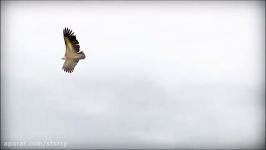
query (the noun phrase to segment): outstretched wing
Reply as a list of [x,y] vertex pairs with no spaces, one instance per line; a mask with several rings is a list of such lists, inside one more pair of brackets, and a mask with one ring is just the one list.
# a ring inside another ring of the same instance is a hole
[[65,72],[72,73],[75,67],[79,61],[78,59],[72,60],[74,59],[67,59],[67,61],[66,59],[62,68]]
[[69,29],[68,28],[64,28],[63,32],[65,44],[66,46],[66,53],[69,52],[79,52],[80,50],[80,48],[78,40],[77,41],[75,34],[74,36],[74,32],[73,32]]

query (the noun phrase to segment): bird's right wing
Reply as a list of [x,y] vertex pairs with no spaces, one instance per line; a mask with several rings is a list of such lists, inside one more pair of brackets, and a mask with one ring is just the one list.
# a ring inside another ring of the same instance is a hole
[[66,46],[66,53],[69,52],[76,52],[76,53],[80,51],[80,48],[78,40],[77,41],[75,34],[74,36],[74,32],[73,32],[69,29],[68,28],[64,28],[63,32],[65,44]]
[[67,61],[66,59],[62,68],[65,72],[72,73],[73,72],[75,67],[79,61],[78,59],[76,60],[71,59],[67,59]]

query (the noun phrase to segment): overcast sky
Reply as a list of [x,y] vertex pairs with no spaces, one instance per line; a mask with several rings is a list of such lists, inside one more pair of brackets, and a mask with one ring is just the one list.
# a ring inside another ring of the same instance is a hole
[[[18,1],[1,1],[1,89],[2,125],[3,141],[39,141],[60,140],[68,143],[68,148],[249,148],[257,148],[263,143],[264,129],[265,122],[264,117],[265,107],[264,96],[265,54],[264,50],[265,32],[265,5],[263,1],[216,2],[200,1],[188,2],[182,1],[176,2],[148,1],[144,2],[134,1],[129,2],[113,1],[92,2],[86,1],[73,2],[69,1],[48,2]],[[86,55],[86,59],[79,62],[72,74],[65,73],[62,69],[65,48],[63,34],[63,27],[68,27],[74,31],[80,44],[80,48]]]

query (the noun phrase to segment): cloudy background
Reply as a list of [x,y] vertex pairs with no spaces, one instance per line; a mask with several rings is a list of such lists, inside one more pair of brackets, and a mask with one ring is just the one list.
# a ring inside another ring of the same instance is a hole
[[[116,1],[88,2],[84,1],[76,2],[67,1],[61,2],[1,1],[1,103],[2,135],[3,141],[47,141],[51,140],[64,141],[68,143],[67,148],[257,148],[264,144],[265,107],[264,96],[264,66],[265,55],[264,50],[265,30],[264,17],[265,5],[263,1],[250,2],[246,1],[238,2],[209,2],[205,1],[185,2],[136,1],[126,2]],[[87,58],[79,62],[72,74],[63,72],[62,68],[65,48],[62,31],[64,27],[69,27],[74,31]]]

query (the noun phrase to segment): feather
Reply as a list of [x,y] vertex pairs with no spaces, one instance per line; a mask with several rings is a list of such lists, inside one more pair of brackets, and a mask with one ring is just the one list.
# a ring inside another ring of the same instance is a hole
[[80,48],[78,40],[77,40],[75,35],[73,34],[75,33],[70,30],[71,29],[65,28],[63,31],[65,43],[67,51],[79,52],[80,50]]

